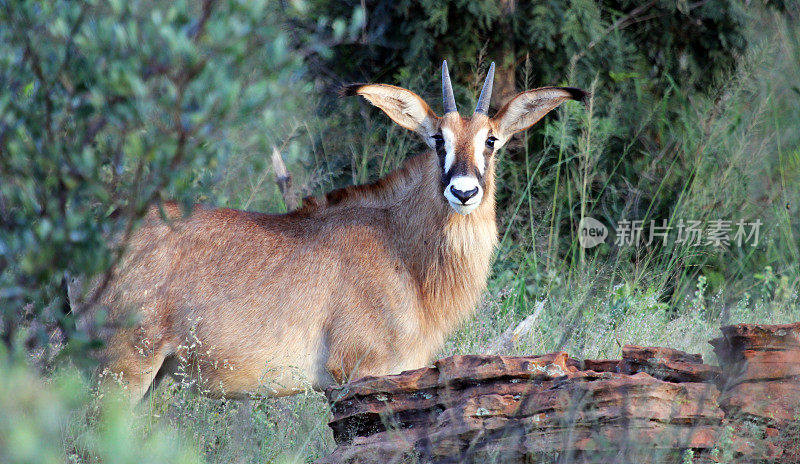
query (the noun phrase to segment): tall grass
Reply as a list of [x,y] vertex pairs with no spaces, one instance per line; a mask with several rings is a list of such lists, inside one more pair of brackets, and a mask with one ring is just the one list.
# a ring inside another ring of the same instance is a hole
[[[589,111],[565,106],[557,120],[548,120],[543,155],[533,164],[527,151],[523,165],[501,157],[501,178],[510,180],[515,188],[499,218],[505,226],[486,303],[475,318],[450,340],[442,355],[482,349],[510,325],[527,316],[538,302],[547,302],[533,333],[512,352],[520,354],[565,349],[577,357],[617,357],[624,343],[668,345],[704,354],[714,360],[706,341],[716,335],[718,325],[734,322],[776,323],[797,320],[800,279],[797,256],[797,213],[798,189],[786,187],[799,181],[797,136],[798,108],[783,103],[797,88],[785,78],[797,73],[797,52],[797,30],[772,18],[763,18],[758,27],[776,32],[757,36],[740,66],[704,98],[685,99],[676,87],[653,105],[654,111],[630,137],[642,130],[658,130],[663,144],[638,155],[643,169],[636,176],[621,179],[630,186],[624,199],[611,190],[620,179],[604,178],[592,169],[603,160],[619,160],[633,153],[608,153],[604,140],[618,135],[613,116],[624,108],[613,108],[598,118],[592,108],[616,102],[590,102]],[[716,219],[762,221],[759,246],[688,246],[670,241],[663,246],[621,247],[584,250],[578,245],[575,224],[587,214],[611,225],[622,219],[652,219],[656,211],[668,211],[667,223],[674,228],[680,219],[708,222]],[[677,118],[664,118],[658,108],[675,107],[677,101],[682,109]],[[530,183],[548,188],[541,196]]]

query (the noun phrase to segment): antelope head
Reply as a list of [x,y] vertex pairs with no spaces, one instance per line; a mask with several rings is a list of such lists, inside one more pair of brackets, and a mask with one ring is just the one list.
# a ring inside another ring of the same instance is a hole
[[466,215],[476,210],[484,199],[487,173],[494,162],[495,153],[516,133],[529,128],[550,111],[566,100],[584,101],[588,94],[580,89],[565,87],[545,87],[520,93],[506,103],[491,119],[488,115],[493,83],[495,64],[491,64],[475,109],[470,118],[461,117],[457,110],[446,61],[442,67],[443,116],[437,116],[423,99],[410,90],[386,84],[355,84],[344,87],[344,95],[360,95],[382,110],[396,123],[419,134],[428,146],[437,153],[441,174],[442,201],[446,201],[459,214]]

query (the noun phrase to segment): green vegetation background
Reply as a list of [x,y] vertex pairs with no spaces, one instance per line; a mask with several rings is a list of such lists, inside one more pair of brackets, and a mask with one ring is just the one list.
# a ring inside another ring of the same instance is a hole
[[[453,1],[203,1],[0,1],[0,363],[0,462],[305,462],[324,455],[332,446],[324,397],[315,391],[287,399],[254,399],[245,403],[207,400],[191,394],[182,382],[169,382],[132,413],[112,396],[91,395],[86,354],[98,343],[64,306],[64,277],[104,276],[119,256],[107,247],[107,236],[130,234],[148,206],[170,200],[273,212],[286,211],[271,168],[272,146],[282,151],[300,197],[380,178],[423,145],[364,102],[336,98],[336,86],[351,81],[383,82],[409,87],[440,110],[438,67],[448,59],[462,113],[473,106],[490,60],[499,64],[494,108],[513,92],[544,85],[576,85],[594,92],[589,110],[569,103],[507,146],[499,157],[498,218],[502,235],[487,293],[475,317],[450,338],[440,355],[485,352],[503,331],[537,312],[535,328],[505,354],[539,353],[562,349],[577,357],[617,357],[622,343],[664,344],[714,357],[705,342],[726,322],[786,322],[800,320],[798,259],[800,156],[800,33],[797,3],[725,1],[560,1],[525,3],[508,0]],[[673,228],[682,220],[762,221],[758,246],[689,246],[677,242],[675,228],[667,242],[625,248],[608,243],[587,251],[577,245],[577,223],[587,215],[612,226],[622,219],[665,221]]]

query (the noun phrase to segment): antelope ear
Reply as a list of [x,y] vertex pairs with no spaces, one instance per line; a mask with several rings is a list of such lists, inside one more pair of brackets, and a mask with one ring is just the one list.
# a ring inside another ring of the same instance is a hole
[[504,143],[515,133],[529,128],[549,112],[566,100],[577,100],[585,103],[589,97],[589,93],[581,89],[565,87],[545,87],[520,93],[502,107],[491,120],[499,139]]
[[345,86],[342,90],[342,94],[346,96],[361,95],[384,112],[396,123],[405,128],[413,131],[424,137],[426,141],[433,136],[438,117],[424,100],[415,93],[403,88],[384,84],[353,84]]

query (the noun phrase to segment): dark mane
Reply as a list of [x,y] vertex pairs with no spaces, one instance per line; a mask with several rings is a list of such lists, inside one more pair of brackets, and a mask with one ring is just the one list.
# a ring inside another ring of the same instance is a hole
[[417,173],[423,168],[429,152],[425,152],[407,159],[396,169],[384,177],[368,184],[346,186],[331,191],[321,196],[309,196],[304,198],[300,207],[288,214],[291,216],[308,216],[322,211],[329,207],[349,205],[371,202],[389,203],[402,187],[408,186]]

